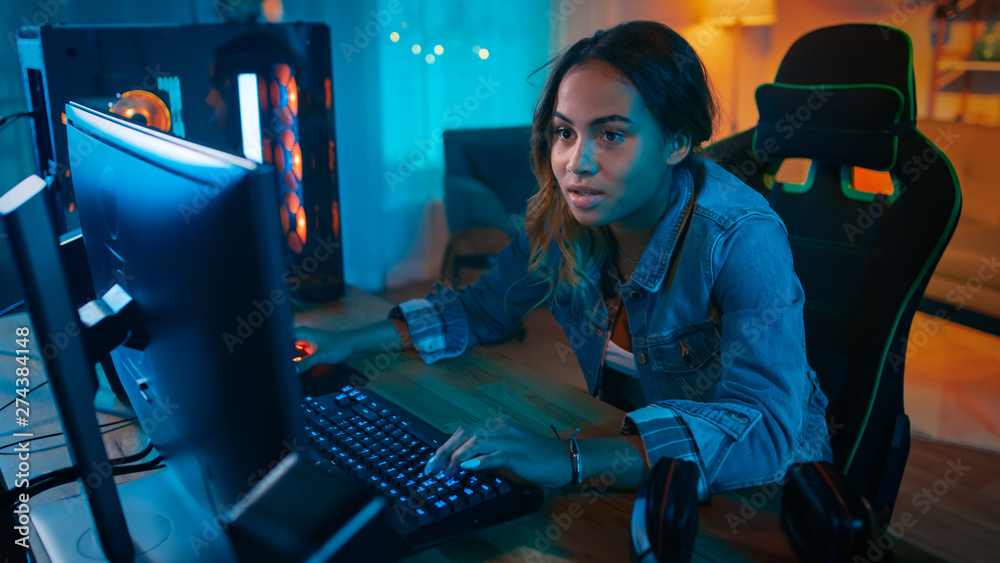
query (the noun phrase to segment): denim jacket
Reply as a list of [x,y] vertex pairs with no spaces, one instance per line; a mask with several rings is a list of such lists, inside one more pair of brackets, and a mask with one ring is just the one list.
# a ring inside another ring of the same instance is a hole
[[[523,230],[498,256],[496,264],[473,285],[457,293],[437,284],[426,298],[405,303],[389,314],[405,320],[418,352],[427,363],[461,354],[468,346],[498,338],[544,300],[564,330],[592,395],[599,394],[604,356],[610,334],[613,309],[619,303],[626,307],[640,383],[649,406],[627,414],[622,432],[639,432],[651,465],[664,456],[692,459],[700,465],[702,477],[699,495],[779,481],[793,462],[832,459],[825,417],[827,401],[806,358],[803,318],[804,293],[795,273],[784,224],[760,195],[712,162],[692,156],[674,171],[670,202],[628,283],[619,283],[609,270],[588,271],[594,290],[586,301],[598,307],[581,314],[564,295],[558,293],[546,299],[547,285],[526,273],[529,254],[528,240]],[[555,248],[548,253],[548,266],[557,271],[560,252]],[[667,276],[679,247],[674,276]],[[601,296],[598,287],[612,288]]]

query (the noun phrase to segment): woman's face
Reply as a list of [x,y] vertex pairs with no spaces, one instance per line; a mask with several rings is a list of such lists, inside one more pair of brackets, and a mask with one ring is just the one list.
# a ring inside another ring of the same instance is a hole
[[610,225],[632,231],[652,230],[664,213],[668,202],[672,167],[687,154],[687,144],[682,135],[665,137],[637,91],[617,69],[602,61],[589,61],[573,68],[565,75],[558,89],[553,120],[551,162],[554,175],[574,217],[582,224],[588,226]]

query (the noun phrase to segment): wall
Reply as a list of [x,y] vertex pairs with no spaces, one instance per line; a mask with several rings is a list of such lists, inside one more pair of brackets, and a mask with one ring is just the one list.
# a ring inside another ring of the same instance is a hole
[[[703,13],[701,0],[678,2],[658,0],[550,0],[548,4],[527,0],[467,5],[451,10],[445,0],[397,0],[404,9],[366,38],[371,41],[348,61],[339,47],[359,40],[357,33],[391,5],[393,0],[285,0],[285,20],[323,21],[330,25],[334,41],[334,71],[337,85],[336,114],[341,174],[345,261],[348,282],[372,290],[436,276],[447,235],[441,203],[442,153],[437,130],[443,126],[476,127],[524,124],[530,122],[531,107],[545,75],[527,76],[561,49],[598,29],[633,19],[655,19],[674,27],[693,44],[705,61],[724,112],[716,137],[738,130],[755,125],[754,88],[772,79],[783,54],[794,40],[811,29],[838,23],[867,22],[898,26],[913,39],[918,108],[923,116],[928,90],[933,4],[932,0],[776,0],[777,23],[770,26],[744,28],[738,43],[733,29],[719,26],[717,15]],[[143,3],[123,0],[9,0],[0,4],[0,28],[6,35],[25,23],[132,23],[217,21],[216,7],[246,0],[197,0]],[[478,66],[446,67],[453,45],[435,65],[411,64],[387,36],[410,20],[428,45],[459,27],[447,40],[459,42],[459,52],[480,36],[497,47],[490,58]],[[34,170],[27,125],[21,122],[0,133],[0,190],[8,188]],[[23,91],[13,45],[0,46],[0,116],[24,108]],[[474,94],[477,77],[492,73],[504,85],[487,100],[476,100],[476,110],[460,120],[448,119],[450,108]],[[995,97],[972,100],[975,111],[999,111]],[[937,117],[952,115],[958,96],[944,96]],[[398,173],[403,165],[416,164],[403,183],[388,181],[387,172]],[[737,14],[747,0],[732,0],[732,10]]]
[[[934,8],[933,0],[775,0],[777,21],[773,26],[743,27],[741,40],[736,45],[734,28],[720,25],[721,14],[705,14],[700,0],[690,0],[683,4],[645,0],[630,2],[599,2],[595,0],[552,0],[553,9],[568,5],[573,9],[567,16],[566,27],[555,48],[563,48],[576,39],[591,34],[594,30],[632,19],[650,19],[663,22],[675,29],[691,43],[704,61],[724,113],[717,136],[724,136],[733,130],[729,121],[735,120],[737,131],[754,126],[757,118],[754,96],[756,86],[772,81],[782,57],[792,43],[804,33],[820,27],[845,23],[874,23],[898,27],[909,34],[913,43],[918,113],[926,108],[932,51],[931,24]],[[938,115],[948,115],[954,110],[955,96],[942,98]],[[731,12],[738,15],[748,0],[731,0]]]
[[[320,21],[330,26],[333,46],[334,98],[340,177],[345,273],[348,283],[377,292],[387,283],[401,284],[431,278],[438,272],[447,237],[442,201],[443,152],[440,133],[447,128],[493,127],[528,124],[539,85],[525,79],[546,60],[548,40],[547,6],[534,0],[509,0],[504,3],[455,3],[448,0],[353,0],[349,1],[285,0],[285,21]],[[17,0],[0,6],[0,29],[10,33],[22,25],[116,23],[200,23],[220,21],[219,11],[240,10],[255,0],[188,0],[176,2],[141,2],[121,0]],[[20,122],[0,135],[0,186],[9,187],[35,170],[28,125]],[[24,94],[13,40],[8,48],[0,48],[0,115],[24,109]],[[421,44],[424,50],[419,56],[411,52],[413,44]],[[480,57],[477,46],[489,47],[489,56]],[[392,31],[402,36],[398,43],[390,39]],[[433,54],[436,45],[443,47],[443,53]]]

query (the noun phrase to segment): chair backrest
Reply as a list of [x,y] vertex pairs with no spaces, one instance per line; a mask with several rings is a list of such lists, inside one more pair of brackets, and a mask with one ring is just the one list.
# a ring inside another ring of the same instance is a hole
[[530,167],[530,148],[531,126],[500,128],[447,130],[443,135],[445,158],[444,198],[449,231],[453,233],[468,227],[494,227],[512,236],[522,226],[527,200],[533,193],[537,184]]
[[[909,422],[903,406],[903,379],[909,327],[927,282],[957,223],[962,200],[956,176],[946,156],[915,128],[915,108],[911,42],[903,31],[882,25],[850,24],[818,29],[799,38],[786,52],[773,83],[760,86],[756,93],[760,119],[756,127],[708,146],[706,154],[765,195],[787,226],[797,273],[804,287],[807,355],[830,401],[827,414],[836,465],[875,507],[892,512],[909,449]],[[808,180],[800,186],[775,182],[775,173],[784,160],[794,158],[811,159]],[[891,178],[891,194],[874,194],[856,190],[875,171],[886,171]]]

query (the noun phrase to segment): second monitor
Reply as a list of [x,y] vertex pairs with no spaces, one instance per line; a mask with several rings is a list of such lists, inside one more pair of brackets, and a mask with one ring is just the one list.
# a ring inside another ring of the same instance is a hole
[[[138,304],[140,330],[147,342],[140,351],[123,345],[111,352],[115,367],[143,427],[168,464],[198,501],[218,514],[228,509],[301,440],[300,385],[292,363],[292,316],[287,291],[281,279],[283,261],[272,169],[216,150],[206,148],[74,103],[67,104],[68,139],[72,148],[85,147],[73,167],[80,221],[94,288],[98,296],[118,282]],[[192,199],[205,192],[213,194],[207,205],[194,209]]]

